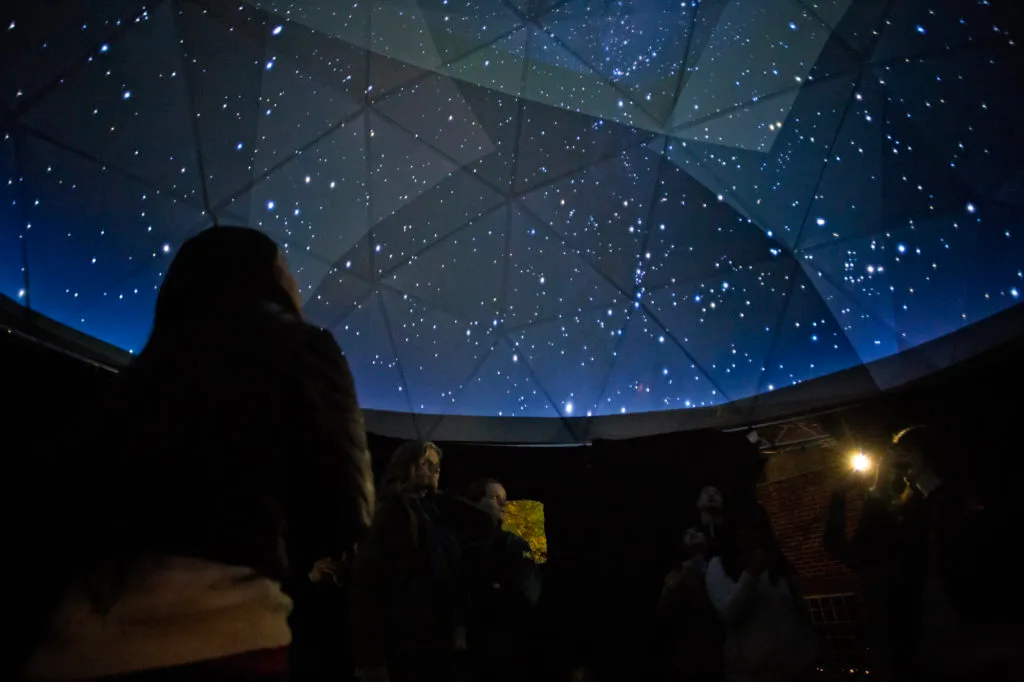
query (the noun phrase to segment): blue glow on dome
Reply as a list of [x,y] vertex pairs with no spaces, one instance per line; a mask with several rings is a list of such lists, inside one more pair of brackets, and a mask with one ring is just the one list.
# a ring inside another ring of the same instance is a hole
[[1007,132],[1024,106],[1019,81],[1020,49],[996,3],[966,1],[867,3],[837,0],[808,7],[792,0],[734,0],[729,3],[429,0],[265,0],[243,3],[112,0],[53,15],[34,2],[12,8],[0,76],[0,100],[10,113],[0,125],[0,293],[73,328],[137,353],[146,340],[158,285],[177,245],[212,221],[257,226],[283,245],[302,288],[308,320],[331,330],[348,356],[365,408],[475,416],[583,417],[714,406],[776,390],[886,357],[950,333],[1017,304],[1023,284],[1024,136]]

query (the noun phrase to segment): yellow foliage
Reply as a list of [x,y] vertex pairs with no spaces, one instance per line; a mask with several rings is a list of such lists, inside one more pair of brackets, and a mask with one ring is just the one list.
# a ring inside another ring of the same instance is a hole
[[507,502],[505,520],[503,526],[504,530],[511,531],[526,540],[530,547],[534,559],[538,564],[545,563],[547,559],[547,539],[545,534],[544,515],[544,507],[542,503],[532,500],[515,500]]

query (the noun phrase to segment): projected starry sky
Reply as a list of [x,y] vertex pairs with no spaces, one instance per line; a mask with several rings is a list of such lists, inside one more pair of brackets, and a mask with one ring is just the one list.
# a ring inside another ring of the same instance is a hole
[[7,3],[0,14],[0,293],[51,318],[127,350],[138,351],[147,337],[158,284],[179,243],[213,221],[257,226],[281,243],[301,283],[308,320],[331,330],[350,359],[364,407],[393,411],[476,416],[595,416],[723,405],[887,357],[952,332],[1015,305],[1024,286],[1024,246],[1019,225],[1024,192],[1020,39],[1003,3],[960,0],[617,0],[258,0],[105,0],[101,2]]

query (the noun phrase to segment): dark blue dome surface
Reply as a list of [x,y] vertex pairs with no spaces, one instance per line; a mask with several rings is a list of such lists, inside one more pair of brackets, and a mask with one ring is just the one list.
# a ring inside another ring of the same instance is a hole
[[308,318],[333,332],[351,361],[362,403],[369,409],[435,415],[567,418],[720,407],[892,356],[981,321],[1016,304],[1024,282],[1022,94],[1014,20],[998,2],[882,0],[532,1],[522,0],[108,1],[10,4],[0,11],[0,293],[52,319],[130,351],[144,345],[163,272],[181,241],[212,222],[253,225],[281,242],[302,286]]

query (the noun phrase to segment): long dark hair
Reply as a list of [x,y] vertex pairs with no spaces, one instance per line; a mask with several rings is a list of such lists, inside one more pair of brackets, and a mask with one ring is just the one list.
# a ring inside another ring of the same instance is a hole
[[441,448],[429,441],[409,441],[399,446],[393,454],[389,461],[379,487],[386,494],[400,493],[404,492],[410,481],[412,468],[417,465],[430,448],[438,454],[439,461],[443,454]]
[[[136,362],[125,371],[113,394],[106,414],[99,416],[92,434],[101,453],[82,466],[81,478],[89,481],[94,494],[81,514],[97,527],[90,529],[90,545],[81,549],[79,572],[94,606],[104,611],[120,596],[130,574],[154,548],[145,534],[133,525],[139,521],[124,518],[124,508],[138,508],[148,504],[147,467],[159,471],[164,480],[198,464],[188,461],[180,451],[163,451],[168,441],[154,442],[158,430],[173,425],[190,413],[201,413],[200,424],[213,435],[218,435],[214,410],[204,409],[202,392],[210,378],[204,373],[227,357],[254,369],[266,364],[276,366],[288,352],[292,327],[299,328],[300,311],[280,279],[279,248],[273,240],[257,230],[241,227],[212,227],[183,242],[169,267],[158,294],[151,336]],[[176,532],[174,515],[159,518],[163,534]],[[239,396],[230,409],[245,410],[246,399]],[[120,478],[131,483],[122,485],[112,483]]]
[[795,569],[783,553],[766,512],[759,504],[750,516],[733,532],[728,534],[727,538],[720,546],[720,557],[725,572],[734,582],[738,582],[746,566],[751,553],[756,550],[767,551],[771,557],[766,572],[771,582],[775,585],[779,579],[795,574]]
[[224,326],[256,314],[262,306],[275,307],[288,314],[297,316],[301,313],[279,279],[278,266],[279,247],[270,237],[256,230],[244,227],[219,226],[206,229],[182,244],[168,269],[158,295],[151,335],[142,354],[143,359],[166,346],[165,341],[211,325]]

